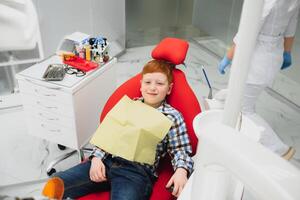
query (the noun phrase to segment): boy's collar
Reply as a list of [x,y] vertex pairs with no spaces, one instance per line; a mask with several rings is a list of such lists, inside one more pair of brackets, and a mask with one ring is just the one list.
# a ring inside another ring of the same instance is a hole
[[[166,104],[166,99],[164,99],[161,103],[159,107],[155,108],[158,109],[164,105]],[[134,98],[134,100],[139,100],[144,103],[144,98],[142,97],[138,97],[140,98]]]

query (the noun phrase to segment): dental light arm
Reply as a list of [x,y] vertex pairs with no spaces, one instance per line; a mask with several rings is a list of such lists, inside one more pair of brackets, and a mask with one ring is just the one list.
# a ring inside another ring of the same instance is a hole
[[38,38],[38,20],[36,11],[34,6],[31,0],[1,0],[0,3],[0,51],[21,50],[31,49],[35,48]]

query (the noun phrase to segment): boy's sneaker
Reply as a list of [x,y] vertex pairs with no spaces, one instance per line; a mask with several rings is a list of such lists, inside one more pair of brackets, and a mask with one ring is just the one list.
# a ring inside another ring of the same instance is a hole
[[50,178],[45,185],[43,189],[42,194],[50,199],[62,200],[61,199],[63,198],[64,190],[64,185],[63,180],[57,177],[53,177],[55,178]]

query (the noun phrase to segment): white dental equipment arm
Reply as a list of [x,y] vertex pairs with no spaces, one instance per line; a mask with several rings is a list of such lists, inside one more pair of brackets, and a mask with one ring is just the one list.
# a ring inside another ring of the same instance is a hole
[[31,49],[35,48],[39,35],[37,14],[34,6],[31,0],[1,0],[0,3],[0,51],[20,50]]
[[264,0],[245,0],[244,2],[238,31],[239,35],[237,43],[235,50],[235,55],[233,59],[231,68],[230,72],[230,76],[228,86],[228,91],[227,98],[225,104],[224,112],[222,122],[228,126],[235,127],[237,122],[238,116],[240,112],[243,93],[251,59],[252,55],[256,42],[257,36],[261,27],[260,19],[261,19],[264,4]]
[[[184,191],[192,197],[182,198],[178,200],[202,199],[209,200],[232,199],[227,197],[229,195],[230,178],[228,178],[228,173],[232,175],[243,183],[256,198],[258,200],[300,200],[300,170],[288,162],[245,135],[228,126],[221,124],[222,111],[218,110],[213,110],[199,114],[194,120],[193,124],[197,134],[200,139],[195,160],[195,170],[192,184],[191,191]],[[221,169],[223,168],[227,171],[225,172]],[[213,190],[218,188],[218,192]],[[220,165],[222,168],[218,168]]]

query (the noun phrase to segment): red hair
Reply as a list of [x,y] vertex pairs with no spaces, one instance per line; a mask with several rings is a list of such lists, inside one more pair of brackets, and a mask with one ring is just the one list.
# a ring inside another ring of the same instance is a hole
[[167,79],[169,84],[172,83],[173,79],[172,68],[173,70],[174,65],[168,62],[161,60],[151,60],[145,65],[141,73],[143,75],[147,73],[151,73],[160,72],[166,75]]

